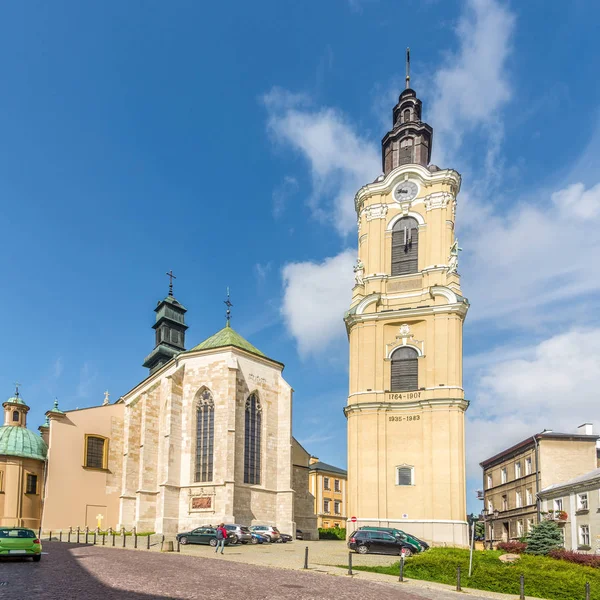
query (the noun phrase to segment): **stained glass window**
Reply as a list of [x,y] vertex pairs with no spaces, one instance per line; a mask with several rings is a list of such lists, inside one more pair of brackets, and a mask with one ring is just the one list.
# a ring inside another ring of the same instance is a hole
[[260,485],[261,481],[261,426],[262,422],[261,411],[261,406],[257,394],[253,393],[248,398],[246,402],[245,417],[245,441],[244,464],[244,483]]
[[201,392],[197,407],[196,420],[196,444],[195,467],[195,482],[213,482],[214,431],[214,403],[211,392],[205,389]]

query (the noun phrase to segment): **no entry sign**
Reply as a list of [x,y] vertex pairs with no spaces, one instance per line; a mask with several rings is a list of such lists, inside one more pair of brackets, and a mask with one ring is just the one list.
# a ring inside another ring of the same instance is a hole
[[352,516],[350,520],[353,523],[357,522],[357,518],[356,516]]

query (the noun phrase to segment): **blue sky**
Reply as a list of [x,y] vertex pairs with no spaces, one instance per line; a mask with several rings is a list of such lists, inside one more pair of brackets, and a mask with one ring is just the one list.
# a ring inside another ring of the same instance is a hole
[[600,7],[593,2],[408,1],[361,0],[302,3],[275,1],[255,3],[57,2],[4,3],[0,9],[0,202],[3,344],[0,390],[8,398],[17,379],[31,408],[29,426],[38,427],[56,395],[63,410],[100,403],[106,388],[114,401],[146,375],[141,363],[153,346],[153,307],[168,290],[167,269],[176,272],[175,295],[188,309],[188,348],[224,326],[224,288],[231,286],[234,327],[267,354],[286,364],[285,375],[295,390],[294,435],[324,461],[345,466],[346,339],[341,316],[348,303],[356,243],[352,199],[357,188],[378,176],[380,140],[391,124],[391,109],[402,87],[404,47],[412,47],[413,86],[424,101],[424,117],[434,128],[434,163],[461,171],[463,184],[457,216],[463,290],[473,305],[465,326],[465,390],[470,401],[468,433],[469,498],[480,483],[476,463],[506,445],[545,427],[570,431],[584,421],[598,422],[597,387],[600,376],[600,327],[597,314],[600,244],[600,138],[597,30]]

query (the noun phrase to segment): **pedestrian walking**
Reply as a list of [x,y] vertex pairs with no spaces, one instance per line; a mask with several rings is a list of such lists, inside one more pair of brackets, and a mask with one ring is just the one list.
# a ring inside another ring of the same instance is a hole
[[215,549],[215,553],[217,553],[219,549],[219,545],[221,548],[221,554],[223,554],[224,547],[225,543],[225,539],[226,539],[228,534],[223,522],[217,528],[216,535],[217,543]]

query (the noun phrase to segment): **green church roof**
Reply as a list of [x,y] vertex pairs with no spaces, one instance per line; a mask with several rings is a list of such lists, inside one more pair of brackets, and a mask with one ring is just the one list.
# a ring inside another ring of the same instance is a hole
[[61,414],[59,415],[65,414],[64,411],[60,410],[58,407],[58,401],[56,398],[54,401],[53,408],[45,413],[48,414],[48,413]]
[[26,404],[22,399],[20,396],[14,396],[12,397],[11,397],[5,402],[10,403],[23,405],[27,405]]
[[36,459],[42,461],[46,459],[48,447],[42,438],[38,435],[21,426],[5,425],[0,428],[0,455],[5,455]]
[[242,349],[259,356],[267,358],[266,355],[259,350],[239,334],[227,323],[226,327],[193,348],[190,351],[204,350],[232,346]]

